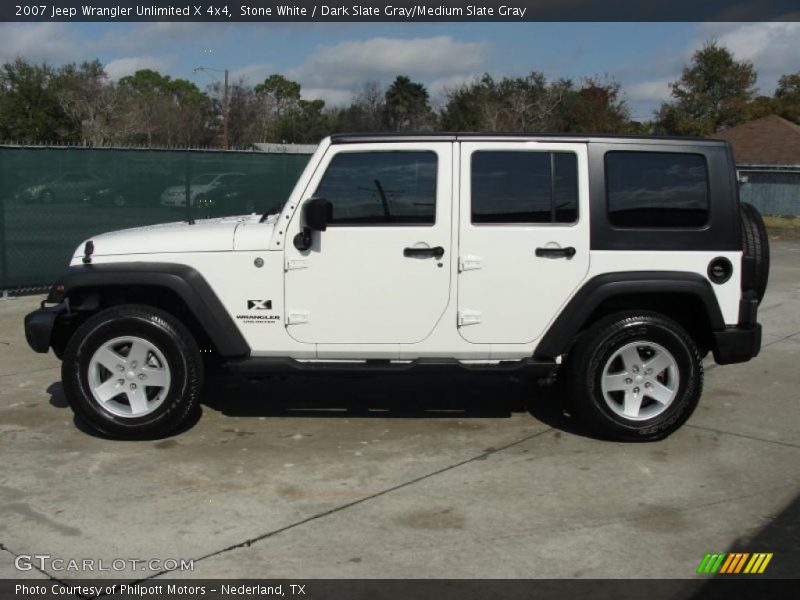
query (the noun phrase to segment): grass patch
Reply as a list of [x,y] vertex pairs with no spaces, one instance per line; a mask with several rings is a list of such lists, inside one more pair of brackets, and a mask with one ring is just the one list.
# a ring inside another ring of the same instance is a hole
[[800,217],[788,215],[786,216],[764,215],[764,220],[770,239],[800,239]]

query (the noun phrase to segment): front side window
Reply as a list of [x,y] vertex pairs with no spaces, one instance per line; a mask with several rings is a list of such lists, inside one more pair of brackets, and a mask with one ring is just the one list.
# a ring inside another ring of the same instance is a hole
[[471,202],[472,224],[552,223],[572,223],[577,220],[578,210],[577,155],[570,152],[501,151],[480,151],[472,153],[471,170]]
[[708,172],[705,159],[702,155],[679,153],[637,152],[619,151],[605,154],[608,210],[610,223],[618,227],[675,228],[696,228],[707,224],[709,211]]
[[343,152],[336,155],[331,161],[314,195],[329,200],[333,207],[333,218],[330,224],[413,224],[430,225],[435,222],[437,169],[437,155],[430,151],[375,151],[371,152]]

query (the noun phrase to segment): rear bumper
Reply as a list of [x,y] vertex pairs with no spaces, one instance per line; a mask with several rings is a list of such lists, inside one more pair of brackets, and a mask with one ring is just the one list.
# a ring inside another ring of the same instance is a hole
[[716,362],[721,365],[745,362],[758,355],[761,347],[762,327],[757,321],[757,314],[759,301],[754,292],[749,291],[742,294],[739,309],[739,323],[735,326],[730,326],[721,331],[714,331],[714,344],[713,353]]
[[24,320],[24,326],[26,339],[29,345],[35,352],[42,353],[47,353],[51,343],[53,330],[57,318],[68,311],[68,307],[63,303],[53,306],[45,307],[43,302],[42,308],[27,314]]
[[748,326],[739,326],[729,327],[722,331],[714,332],[714,344],[713,353],[716,363],[721,365],[745,362],[755,357],[759,354],[761,346],[762,328],[759,322]]

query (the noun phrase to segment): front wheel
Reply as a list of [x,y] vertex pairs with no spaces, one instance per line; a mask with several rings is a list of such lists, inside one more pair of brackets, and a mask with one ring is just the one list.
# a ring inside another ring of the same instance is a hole
[[129,439],[151,439],[165,436],[179,428],[197,408],[203,381],[203,365],[198,348],[191,334],[182,323],[166,312],[154,308],[134,305],[123,305],[102,311],[85,322],[72,335],[65,349],[62,364],[62,379],[67,400],[78,417],[99,432],[113,437]]
[[693,340],[679,324],[657,313],[637,312],[612,314],[597,323],[579,339],[567,362],[567,382],[574,410],[593,430],[607,437],[623,440],[656,440],[665,438],[686,422],[696,408],[702,391],[703,372],[700,354]]

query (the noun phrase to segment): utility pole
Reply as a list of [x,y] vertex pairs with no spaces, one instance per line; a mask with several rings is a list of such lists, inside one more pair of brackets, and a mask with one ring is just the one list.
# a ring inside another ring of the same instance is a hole
[[226,150],[230,148],[229,139],[229,70],[226,68],[225,70],[208,67],[199,66],[192,69],[193,73],[201,71],[208,72],[224,72],[223,95],[222,109],[223,115],[223,146]]

